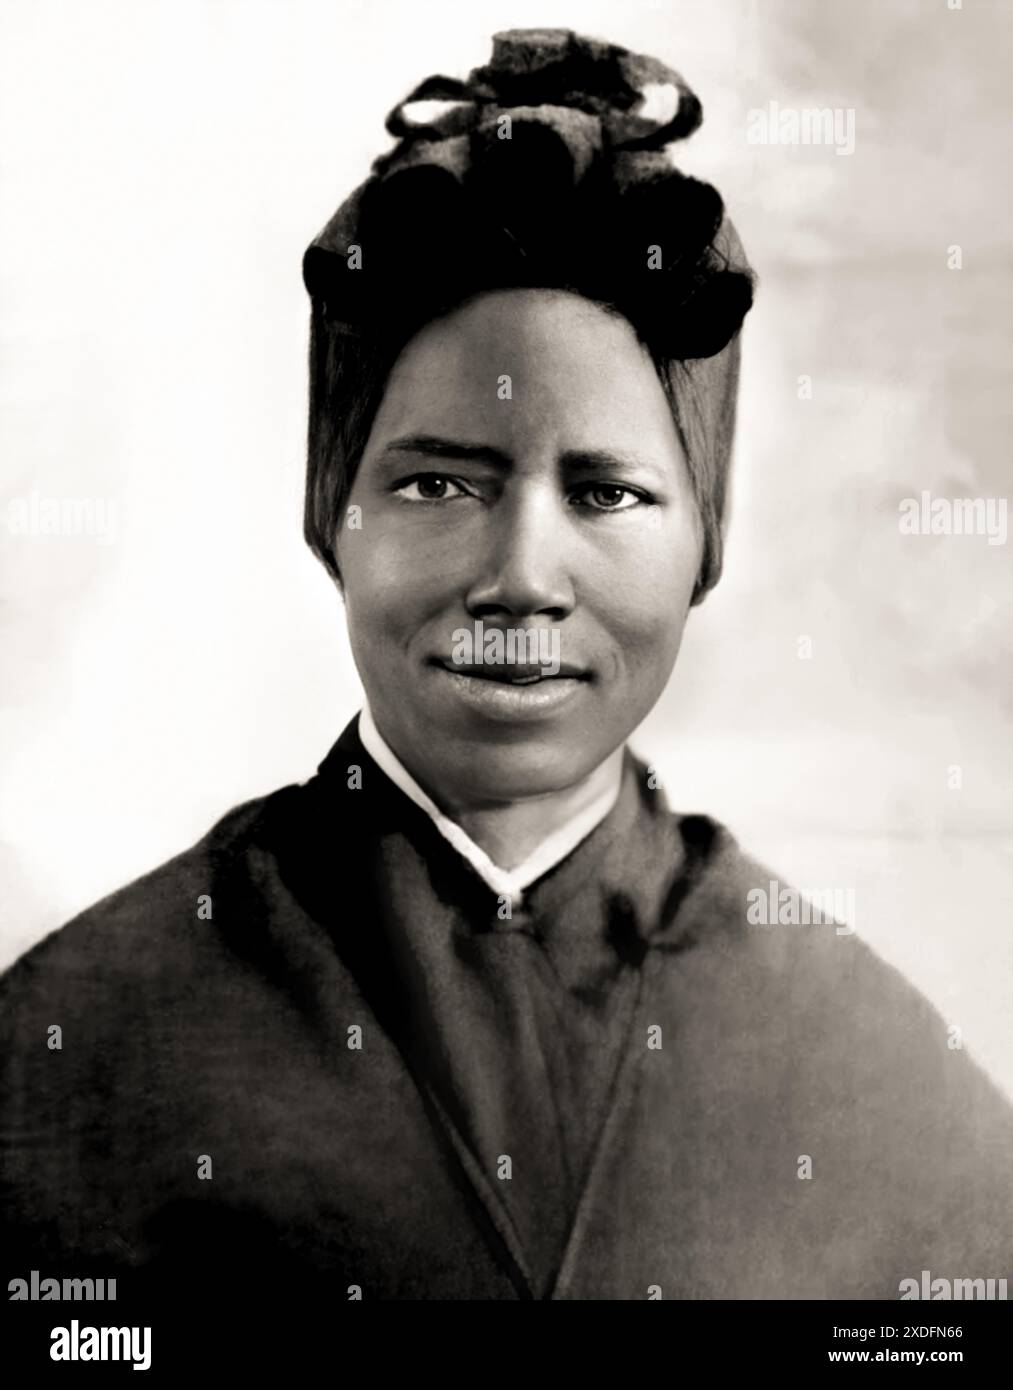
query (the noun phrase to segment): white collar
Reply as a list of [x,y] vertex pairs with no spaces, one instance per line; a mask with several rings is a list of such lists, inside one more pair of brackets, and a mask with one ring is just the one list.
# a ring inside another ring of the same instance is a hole
[[417,783],[378,731],[368,705],[364,703],[359,719],[358,732],[364,748],[393,783],[430,817],[438,831],[469,864],[497,896],[509,899],[512,906],[519,906],[525,889],[566,857],[610,812],[618,798],[619,781],[608,787],[570,820],[549,835],[522,864],[509,871],[497,866],[486,853],[461,827],[444,815]]

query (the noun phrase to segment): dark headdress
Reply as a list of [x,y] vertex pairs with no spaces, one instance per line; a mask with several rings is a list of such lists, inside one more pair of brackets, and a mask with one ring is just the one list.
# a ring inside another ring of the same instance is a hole
[[[422,324],[480,291],[512,287],[566,288],[619,309],[649,348],[665,383],[688,458],[707,539],[696,599],[715,583],[721,570],[721,534],[738,377],[738,330],[752,302],[753,276],[717,190],[674,169],[665,146],[692,133],[702,120],[701,104],[679,75],[658,61],[566,30],[510,30],[494,37],[491,63],[473,70],[466,82],[438,75],[427,79],[391,112],[385,125],[399,143],[374,162],[371,176],[339,208],[305,253],[302,273],[314,306],[307,539],[333,571],[333,534],[383,385],[364,381],[366,361],[387,364]],[[411,120],[412,105],[442,103],[442,113],[430,120]]]

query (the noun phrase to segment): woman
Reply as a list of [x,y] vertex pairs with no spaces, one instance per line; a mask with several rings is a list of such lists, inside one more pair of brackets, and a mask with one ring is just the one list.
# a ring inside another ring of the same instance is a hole
[[[748,904],[770,878],[713,819],[675,814],[626,741],[666,687],[689,611],[719,579],[741,327],[753,278],[716,191],[671,169],[665,147],[700,124],[700,104],[678,76],[655,61],[559,30],[498,34],[490,63],[462,83],[430,78],[388,118],[397,144],[313,242],[303,264],[313,312],[306,536],[340,587],[367,702],[309,781],[232,810],[197,846],[81,916],[20,960],[4,981],[4,1194],[13,1269],[52,1264],[179,1292],[194,1270],[236,1283],[334,1290],[341,1299],[901,1298],[911,1278],[1000,1278],[1010,1273],[1013,1128],[1006,1106],[923,999],[840,924],[756,925]],[[448,108],[426,124],[408,109],[425,100]]]

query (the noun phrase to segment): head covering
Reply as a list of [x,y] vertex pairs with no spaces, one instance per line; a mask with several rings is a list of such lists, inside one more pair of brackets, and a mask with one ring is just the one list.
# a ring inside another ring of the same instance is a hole
[[[704,554],[694,602],[716,582],[721,568],[721,536],[738,379],[738,330],[753,300],[753,275],[716,189],[673,168],[665,147],[691,134],[702,121],[701,104],[679,74],[655,59],[561,29],[521,29],[495,34],[491,61],[462,80],[437,75],[424,80],[390,113],[385,126],[398,144],[374,162],[371,175],[337,210],[304,254],[303,277],[314,304],[307,540],[331,568],[334,527],[362,447],[363,410],[355,378],[367,342],[388,361],[425,322],[480,291],[512,287],[555,287],[613,306],[627,317],[651,352],[665,385],[686,453],[704,526]],[[436,117],[413,119],[411,108],[419,102],[444,104]],[[347,412],[358,428],[335,424],[335,413]]]

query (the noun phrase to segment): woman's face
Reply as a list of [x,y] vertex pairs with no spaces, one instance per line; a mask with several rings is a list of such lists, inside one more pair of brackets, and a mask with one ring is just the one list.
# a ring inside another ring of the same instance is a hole
[[648,355],[627,321],[574,294],[540,289],[486,293],[425,328],[405,347],[394,366],[366,445],[337,541],[352,649],[377,726],[403,763],[443,808],[475,807],[548,794],[575,785],[623,743],[654,705],[674,666],[701,558],[701,529],[685,460],[665,394]]

